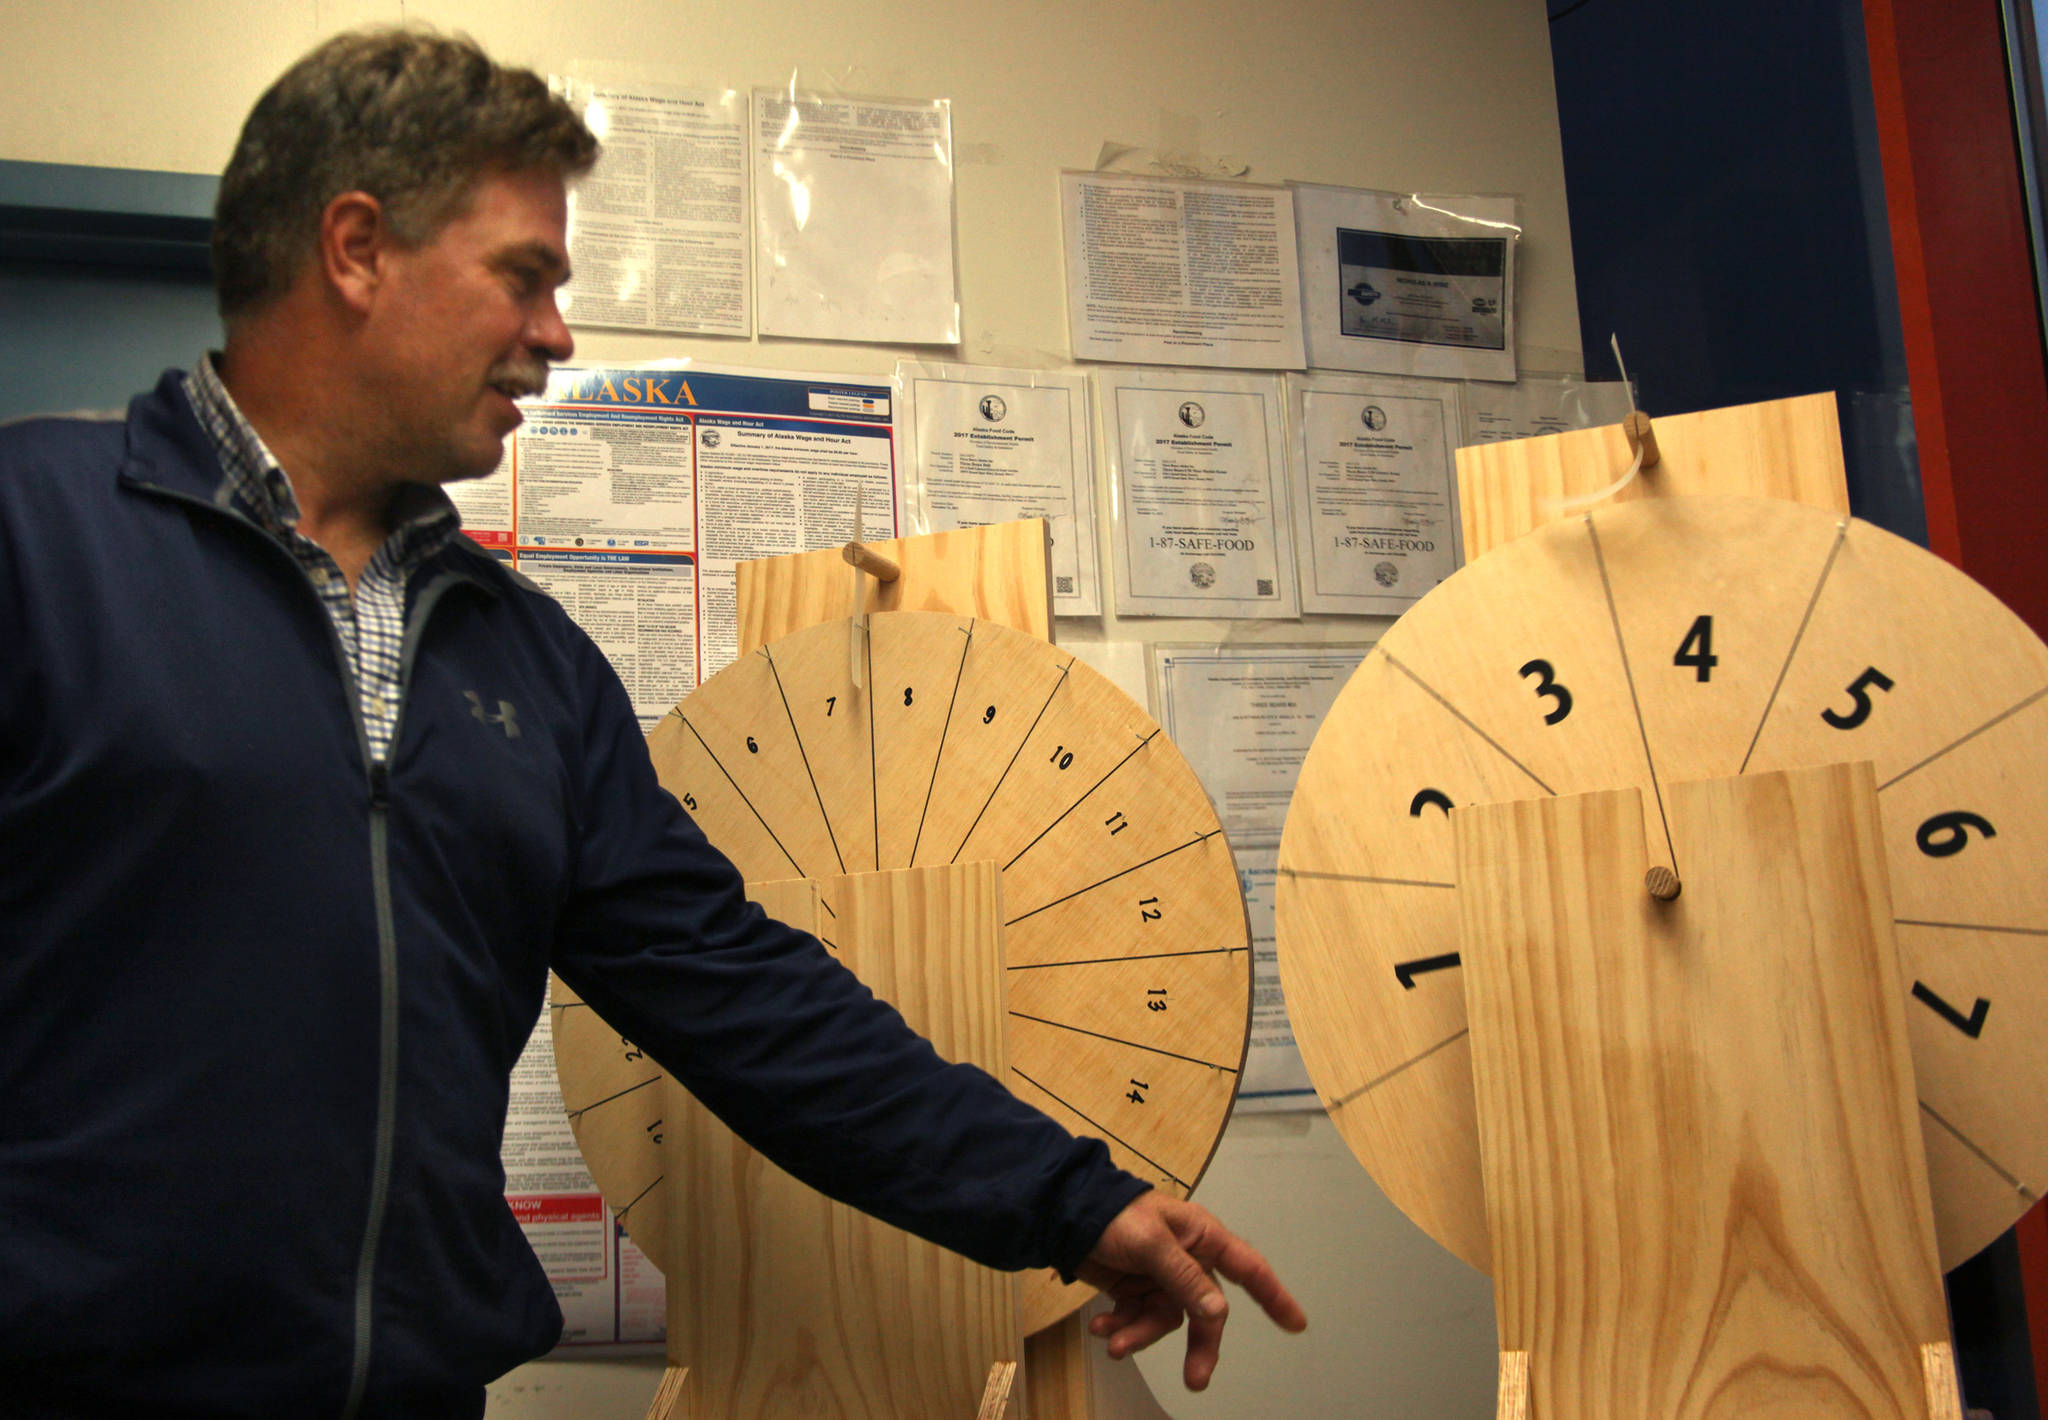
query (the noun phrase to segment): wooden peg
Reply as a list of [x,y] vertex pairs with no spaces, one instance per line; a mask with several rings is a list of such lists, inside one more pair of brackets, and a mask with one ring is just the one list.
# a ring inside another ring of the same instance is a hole
[[847,563],[874,576],[878,581],[886,583],[896,581],[900,574],[900,568],[896,563],[876,552],[862,542],[853,541],[843,545],[842,556]]
[[1623,428],[1632,452],[1641,452],[1640,469],[1646,472],[1656,467],[1661,457],[1651,420],[1648,415],[1639,410],[1632,410],[1623,421]]
[[1530,1353],[1525,1350],[1499,1352],[1499,1379],[1496,1420],[1529,1420],[1529,1369]]
[[1951,1343],[1944,1341],[1920,1345],[1928,1412],[1931,1420],[1963,1420],[1964,1413]]
[[664,1375],[647,1415],[647,1420],[691,1420],[692,1407],[687,1387],[689,1368],[671,1362],[666,1368]]
[[992,1363],[976,1420],[1000,1420],[1009,1411],[1011,1394],[1018,1367],[1017,1362],[1013,1360]]
[[1682,886],[1679,876],[1670,868],[1659,864],[1650,868],[1645,875],[1645,886],[1652,897],[1661,902],[1673,902],[1680,894]]

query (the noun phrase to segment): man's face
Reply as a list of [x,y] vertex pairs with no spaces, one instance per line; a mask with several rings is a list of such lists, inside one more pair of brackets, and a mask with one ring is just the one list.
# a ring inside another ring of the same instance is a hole
[[489,475],[499,464],[505,437],[522,421],[513,399],[543,391],[549,361],[568,359],[574,343],[556,305],[556,292],[569,275],[563,181],[545,170],[487,176],[477,183],[468,206],[420,248],[392,248],[387,277],[365,334],[380,376],[378,443],[402,479],[434,483]]

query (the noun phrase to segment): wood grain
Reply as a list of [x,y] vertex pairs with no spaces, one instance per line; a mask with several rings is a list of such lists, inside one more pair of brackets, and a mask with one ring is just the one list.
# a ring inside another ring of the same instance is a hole
[[1000,1420],[1009,1412],[1018,1368],[1018,1362],[997,1362],[991,1367],[976,1420]]
[[[1040,901],[1007,924],[1010,969],[1045,974],[1019,991],[1025,1012],[1045,1031],[1047,1058],[1008,1083],[1075,1130],[1107,1132],[1072,1104],[1070,1039],[1132,1038],[1121,1050],[1093,1049],[1081,1069],[1122,1068],[1172,1044],[1219,1062],[1184,1098],[1151,1097],[1176,1109],[1183,1137],[1155,1144],[1164,1165],[1114,1141],[1116,1159],[1184,1195],[1208,1164],[1226,1122],[1249,1040],[1251,967],[1249,933],[1235,865],[1212,810],[1193,817],[1174,811],[1191,836],[1142,861],[1118,853],[1044,852],[1011,882],[1045,887]],[[828,552],[739,567],[740,650],[761,658],[733,681],[746,691],[730,698],[774,718],[765,692],[772,683],[818,807],[815,816],[787,801],[787,785],[768,785],[761,809],[711,746],[680,705],[648,739],[659,777],[754,882],[803,871],[798,856],[848,872],[876,869],[897,846],[924,746],[897,732],[884,794],[872,616],[843,621],[851,591],[828,564]],[[1048,761],[1055,775],[1158,732],[1140,711],[1053,652],[1048,530],[1034,520],[886,544],[903,574],[889,584],[859,583],[864,612],[905,606],[955,614],[961,655],[907,856],[898,865],[959,861],[1035,732],[1053,736]],[[564,1094],[600,1190],[651,1256],[668,1268],[666,1167],[649,1141],[664,1104],[639,1053],[556,982],[558,1049]],[[1024,1278],[1019,1304],[1023,1325],[1041,1343],[1031,1371],[1043,1420],[1094,1415],[1085,1338],[1073,1314],[1094,1292],[1044,1271]],[[1205,798],[1191,771],[1161,738],[1140,769],[1169,787],[1155,802]],[[998,811],[990,832],[1070,802],[1075,792],[1057,779]],[[925,674],[927,653],[883,630],[882,686]],[[998,653],[974,655],[976,624],[1019,628],[1027,637],[983,637]],[[789,904],[815,922],[815,887]],[[1088,1005],[1088,1023],[1063,1023],[1072,1004]],[[1156,933],[1132,933],[1132,911],[1141,923],[1169,922]],[[883,842],[883,803],[889,803],[889,849]],[[793,786],[789,757],[775,757]],[[722,720],[705,717],[714,739]]]
[[[1834,395],[1826,393],[1653,419],[1659,461],[1618,494],[1615,501],[1709,494],[1783,499],[1846,515],[1849,506]],[[1460,448],[1456,453],[1465,552],[1468,562],[1539,527],[1585,510],[1566,510],[1558,504],[1594,493],[1620,477],[1634,457],[1622,423],[1586,430]]]
[[1499,1374],[1497,1412],[1497,1420],[1528,1420],[1528,1381],[1529,1353],[1525,1351],[1502,1351],[1499,1356]]
[[[1074,1133],[1104,1138],[1116,1162],[1181,1197],[1200,1179],[1228,1117],[1246,1050],[1251,999],[1249,935],[1234,861],[1202,785],[1153,720],[1105,679],[1047,643],[972,617],[899,612],[870,618],[864,689],[851,685],[845,657],[848,621],[816,625],[743,658],[699,689],[648,737],[660,779],[751,881],[946,862],[993,861],[1003,872],[1010,1088]],[[558,1062],[572,1110],[605,1100],[578,1131],[600,1189],[614,1207],[629,1207],[628,1231],[661,1230],[662,1169],[645,1137],[660,1101],[635,1085],[654,1073],[585,1009],[557,1012]],[[1042,1272],[1027,1280],[1022,1307],[1028,1330],[1057,1321],[1092,1293]]]
[[[2048,838],[2048,648],[1979,587],[1923,551],[1864,523],[1781,501],[1697,497],[1620,502],[1498,548],[1435,590],[1385,635],[1338,697],[1304,764],[1283,837],[1277,903],[1280,966],[1303,1059],[1337,1127],[1391,1199],[1450,1250],[1484,1268],[1489,1249],[1476,1148],[1457,939],[1458,887],[1447,804],[1464,805],[1633,786],[1641,791],[1649,863],[1677,867],[1688,903],[1696,890],[1672,854],[1660,807],[1673,783],[1861,758],[1876,763],[1942,1256],[1953,1267],[2002,1232],[2048,1186],[2048,1090],[2017,1085],[2048,1075],[2048,980],[2036,967],[2048,935],[2048,877],[2037,870]],[[1540,658],[1573,699],[1568,716],[1546,723],[1561,706],[1525,668]],[[1865,684],[1863,717],[1850,687],[1874,667],[1892,687]]]
[[1026,1339],[1025,1414],[1032,1420],[1093,1420],[1096,1413],[1087,1348],[1099,1344],[1087,1335],[1082,1317],[1077,1313],[1030,1334]]
[[[691,1369],[692,1420],[799,1415],[825,1420],[892,1420],[902,1416],[970,1416],[984,1400],[991,1364],[1018,1362],[1021,1348],[1014,1277],[984,1268],[812,1192],[745,1146],[670,1080],[660,1125],[663,1162],[670,1178],[669,1254],[689,1261],[668,1271],[669,1355]],[[991,864],[977,863],[849,876],[757,891],[779,912],[799,917],[811,900],[833,904],[832,932],[846,964],[950,1057],[1002,1071],[1003,1008],[999,947],[1000,881]]]
[[865,599],[859,608],[850,607],[850,574],[839,545],[801,554],[741,562],[736,566],[739,656],[814,624],[869,612],[935,611],[971,614],[1050,642],[1053,628],[1048,523],[1038,518],[1001,524],[886,540],[866,539],[865,546],[899,566],[900,577],[888,583],[863,578]]
[[670,1365],[665,1370],[647,1414],[647,1420],[692,1420],[688,1388],[688,1368]]
[[1666,798],[1687,892],[1676,904],[1654,903],[1641,886],[1649,853],[1636,789],[1464,808],[1454,815],[1466,991],[1502,1350],[1530,1352],[1530,1413],[1582,1420],[1714,1420],[1927,1415],[1922,1345],[1946,1340],[1946,1323],[1873,774],[1861,763],[1675,785]]
[[1932,1420],[1963,1420],[1964,1412],[1951,1343],[1944,1341],[1925,1344],[1922,1348],[1922,1362],[1925,1375],[1928,1412]]

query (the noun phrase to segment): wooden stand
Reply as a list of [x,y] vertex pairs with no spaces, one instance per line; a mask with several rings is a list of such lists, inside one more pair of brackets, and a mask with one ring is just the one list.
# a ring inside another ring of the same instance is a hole
[[[1047,523],[1033,519],[949,533],[860,543],[860,553],[847,547],[739,564],[738,585],[741,655],[823,620],[886,610],[944,610],[970,614],[1021,630],[1049,642],[1054,638]],[[1088,1363],[1089,1338],[1078,1313],[1031,1334],[1025,1341],[1024,1387],[1032,1420],[1091,1420],[1097,1412]],[[862,587],[858,605],[847,607],[843,568],[847,563],[876,576]]]
[[1470,563],[1493,548],[1562,517],[1571,500],[1594,494],[1624,470],[1641,447],[1643,475],[1630,483],[1616,499],[1713,494],[1780,498],[1845,514],[1850,510],[1834,395],[1822,394],[1659,418],[1654,423],[1638,411],[1622,424],[1463,448],[1456,452],[1465,556]]
[[[666,1172],[683,1187],[669,1189],[668,1254],[684,1262],[668,1274],[668,1347],[672,1370],[651,1414],[685,1420],[797,1415],[825,1420],[880,1420],[896,1416],[1001,1416],[1021,1353],[1014,1277],[977,1265],[820,1195],[756,1154],[666,1076],[660,1139]],[[1003,978],[1000,951],[1000,880],[993,863],[981,862],[754,885],[749,892],[772,916],[833,941],[843,962],[948,1057],[1003,1071]]]
[[[1849,516],[1831,398],[1820,395],[1459,450],[1466,548],[1473,561],[1390,628],[1336,701],[1301,771],[1279,859],[1278,951],[1297,1041],[1336,1126],[1390,1199],[1445,1247],[1495,1276],[1501,1328],[1500,1414],[1548,1419],[1955,1414],[1959,1408],[1937,1269],[1969,1258],[2039,1197],[2048,1174],[2048,1096],[2038,1087],[2048,996],[2037,966],[2048,910],[2039,846],[2047,837],[2048,647],[1986,593],[1935,557]],[[1645,471],[1616,484],[1637,451]]]
[[[841,546],[737,564],[738,651],[742,656],[773,640],[824,621],[878,611],[925,610],[970,614],[1052,641],[1053,621],[1047,522],[1041,519],[1028,520],[921,536],[860,542],[864,553],[851,555]],[[898,569],[898,576],[868,581],[859,604],[848,606],[846,566],[851,562],[867,571],[880,563]]]
[[[691,1405],[687,1397],[689,1371],[688,1367],[669,1365],[648,1415],[648,1420],[690,1420]],[[990,1368],[976,1420],[1000,1420],[1011,1412],[1012,1393],[1018,1369],[1017,1362],[995,1362]]]
[[[741,867],[752,895],[772,915],[815,932],[949,1057],[1004,1070],[1006,963],[1001,912],[979,909],[1005,865],[1034,852],[1034,862],[1092,820],[1029,837],[983,805],[989,787],[969,785],[954,771],[940,792],[932,748],[953,743],[946,695],[926,695],[925,686],[967,694],[961,751],[993,722],[1004,734],[1005,754],[976,755],[970,778],[1008,770],[1033,726],[1052,736],[1054,759],[1037,773],[1057,777],[1075,758],[1101,768],[1129,759],[1157,729],[1111,712],[1103,731],[1079,732],[1102,708],[1085,668],[1019,661],[1002,650],[1026,642],[1050,653],[1049,566],[1042,520],[899,541],[852,545],[740,566],[740,662],[679,709],[649,741],[664,782]],[[588,1022],[572,1022],[580,1063],[572,1110],[578,1101],[608,1111],[604,1128],[578,1131],[608,1194],[629,1200],[633,1238],[665,1266],[671,1364],[649,1419],[964,1416],[1009,1414],[1026,1383],[1031,1420],[1093,1420],[1098,1403],[1083,1321],[1072,1313],[1089,1291],[1062,1287],[1049,1271],[1018,1283],[828,1201],[757,1157],[665,1076],[644,1091],[630,1042],[588,1040]],[[1210,904],[1212,879],[1236,887],[1211,809],[1179,758],[1134,760],[1117,783],[1142,787],[1151,812],[1110,853],[1162,860],[1120,880],[1137,898],[1169,902],[1179,931],[1241,917],[1241,902]],[[1119,963],[1087,963],[1146,1030],[1243,1021],[1249,944],[1126,982]],[[1090,1079],[1143,1075],[1160,1112],[1178,1100],[1190,1119],[1235,1073],[1180,1065],[1198,1054],[1242,1060],[1241,1031],[1229,1041],[1172,1042],[1185,1082],[1148,1055],[1127,1069],[1117,1049],[1088,1038],[1062,1050],[1091,1061]],[[1096,910],[1067,877],[1086,885],[1106,870],[1092,839],[1042,904],[1032,887],[1010,902],[1018,918],[1006,945],[1037,966],[1041,925],[1109,950],[1120,933],[1073,915]],[[1064,1027],[1071,1012],[1053,1004],[1070,972],[1025,970],[1012,1003],[1030,1032]],[[938,627],[943,655],[913,668],[902,652],[943,618],[891,618],[871,625],[868,611],[944,610],[972,620]],[[981,860],[943,867],[859,871],[918,859],[910,832],[961,842],[955,858]],[[1190,1179],[1189,1151],[1164,1137],[1143,1145]],[[1076,978],[1079,1008],[1102,1010],[1103,983]],[[1236,1008],[1203,1012],[1237,962],[1240,989],[1217,999]],[[837,860],[845,875],[766,881]],[[962,675],[977,623],[983,669]],[[761,696],[743,695],[727,682],[768,677]],[[776,763],[805,765],[801,783],[773,777]],[[620,1125],[637,1101],[647,1136]],[[1025,793],[1043,745],[1014,776]],[[1164,1416],[1154,1406],[1121,1405],[1116,1414]],[[869,695],[864,677],[890,687],[885,701]],[[1150,885],[1162,870],[1177,874],[1173,890]],[[1021,1073],[1037,1037],[1027,1036],[1015,1063]],[[1159,919],[1116,899],[1122,917]],[[1081,1023],[1117,1035],[1132,1023]],[[753,708],[725,726],[736,698]],[[852,615],[846,633],[817,623]],[[1044,697],[1056,685],[1065,697],[1049,709]]]
[[1642,796],[1633,789],[1460,808],[1454,814],[1465,981],[1503,1363],[1500,1415],[1547,1420],[1737,1420],[1895,1415],[1959,1420],[1874,779],[1867,763],[1666,786],[1672,845],[1686,886],[1682,901],[1659,901],[1646,891]]
[[[692,1212],[700,1214],[706,1187],[723,1196],[747,1239],[775,1208],[824,1220],[824,1237],[843,1241],[844,1258],[872,1252],[878,1241],[898,1260],[916,1262],[890,1278],[834,1276],[856,1284],[849,1296],[819,1288],[815,1257],[793,1256],[790,1276],[730,1278],[700,1265],[730,1235],[717,1226],[676,1242],[692,1262],[669,1280],[669,1372],[648,1420],[708,1420],[712,1415],[774,1413],[780,1388],[794,1415],[867,1415],[867,1398],[888,1399],[874,1414],[967,1414],[954,1372],[986,1364],[976,1412],[978,1420],[996,1420],[1008,1411],[1022,1349],[1012,1281],[817,1195],[759,1159],[672,1082],[665,1082],[691,1126],[666,1147],[671,1167],[691,1179]],[[1030,520],[995,529],[920,539],[895,539],[745,563],[737,568],[741,655],[814,623],[846,614],[843,564],[874,576],[871,593],[850,611],[969,608],[1050,640],[1052,621],[1044,521]],[[853,875],[838,881],[873,894],[915,879],[941,914],[929,944],[971,948],[970,959],[955,958],[947,990],[977,983],[994,991],[994,1004],[958,1040],[915,1015],[890,983],[919,970],[918,943],[894,935],[865,940],[853,922],[832,924],[846,963],[948,1056],[1003,1074],[1001,912],[974,919],[973,941],[945,920],[957,880],[935,879],[919,868]],[[840,1373],[825,1390],[863,1408],[820,1409],[815,1385],[761,1379],[760,1361],[749,1356],[755,1335],[771,1351],[791,1339],[807,1357],[798,1370],[834,1369]],[[749,886],[770,914],[816,934],[823,930],[815,882]],[[701,1377],[710,1364],[727,1405],[695,1410],[663,1409],[662,1394],[686,1389],[693,1364]],[[730,1317],[736,1326],[707,1328],[743,1294],[767,1303],[773,1314]],[[735,1172],[715,1165],[742,1152],[754,1159],[739,1196],[731,1192]],[[818,1309],[810,1325],[793,1333],[787,1299],[806,1300]],[[884,1318],[915,1347],[898,1356],[872,1326]],[[971,898],[996,891],[993,865],[981,863]],[[769,1172],[782,1184],[772,1201],[755,1197]],[[935,1385],[912,1402],[901,1385]],[[918,1348],[942,1337],[941,1360]],[[961,1298],[978,1297],[959,1327]],[[1044,597],[1010,590],[1044,583]],[[707,1362],[707,1343],[721,1360]]]

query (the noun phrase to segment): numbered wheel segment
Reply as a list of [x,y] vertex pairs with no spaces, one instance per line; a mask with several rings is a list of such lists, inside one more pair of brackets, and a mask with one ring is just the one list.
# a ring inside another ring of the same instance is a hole
[[1447,1248],[1484,1269],[1489,1260],[1459,956],[1451,806],[1638,785],[1653,862],[1673,867],[1661,791],[1675,782],[1865,758],[1876,766],[1943,1266],[1956,1266],[2010,1225],[2048,1180],[2048,1091],[2041,1088],[2048,1005],[2048,877],[2039,870],[2048,835],[2048,648],[1988,593],[1928,553],[1869,525],[1787,502],[1696,497],[1615,504],[1499,548],[1431,593],[1388,632],[1339,696],[1305,763],[1283,838],[1277,899],[1279,961],[1295,1030],[1310,1073],[1339,1130],[1390,1197]]
[[[659,777],[751,883],[990,859],[1002,867],[1009,1088],[1078,1134],[1104,1139],[1121,1167],[1184,1197],[1206,1169],[1234,1098],[1248,1037],[1251,972],[1247,925],[1236,869],[1209,800],[1183,758],[1141,709],[1105,679],[1048,643],[994,624],[930,612],[871,616],[855,688],[846,620],[806,629],[737,662],[692,693],[648,738]],[[657,1069],[556,982],[553,1021],[565,1102],[594,1177],[642,1249],[662,1261],[660,1178]],[[1058,1321],[1089,1294],[1046,1273],[1027,1283],[1022,1312],[1027,1331]]]

